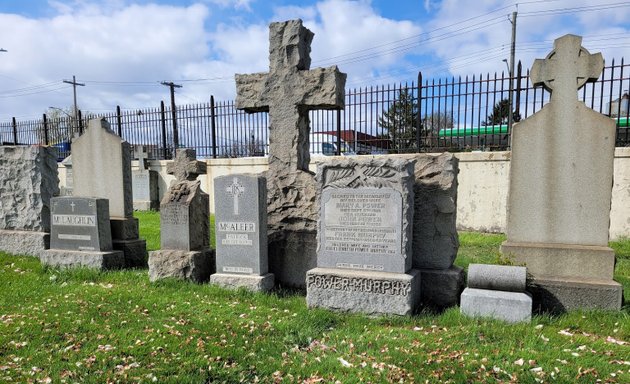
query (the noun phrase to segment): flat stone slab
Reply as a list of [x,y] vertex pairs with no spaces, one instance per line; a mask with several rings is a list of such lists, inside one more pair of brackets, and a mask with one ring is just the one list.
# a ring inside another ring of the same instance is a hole
[[525,267],[481,264],[470,264],[468,270],[468,287],[473,288],[504,291],[517,292],[524,292],[526,288],[527,269]]
[[267,292],[273,289],[275,281],[273,274],[269,273],[262,275],[250,275],[234,274],[218,273],[210,276],[210,283],[224,288],[233,289],[243,288],[255,292]]
[[50,240],[50,234],[46,232],[27,231],[5,230],[0,230],[0,251],[6,252],[12,254],[29,255],[39,257],[43,251],[49,248]]
[[597,279],[608,280],[612,279],[614,272],[615,258],[614,251],[608,247],[571,244],[529,243],[522,243],[506,241],[501,246],[501,252],[517,265],[525,265],[529,274],[534,278],[559,277],[587,279]]
[[215,259],[214,250],[209,249],[201,251],[163,250],[153,251],[149,253],[148,265],[149,269],[149,278],[151,282],[166,278],[175,278],[192,281],[198,283],[206,282],[214,271]]
[[486,317],[505,321],[513,323],[520,322],[528,322],[531,320],[532,308],[532,298],[529,294],[521,292],[510,292],[471,288],[466,288],[461,295],[461,303],[460,310],[462,314],[474,317]]
[[124,268],[125,262],[123,253],[119,251],[105,251],[101,252],[95,251],[86,252],[82,251],[77,251],[54,249],[43,251],[40,257],[41,264],[54,267],[69,268],[83,267],[104,270],[119,269]]
[[421,286],[420,271],[412,269],[407,273],[395,273],[364,271],[345,270],[333,268],[316,268],[307,272],[306,279],[307,294],[306,299],[309,308],[320,307],[342,312],[354,312],[372,315],[412,315],[418,307],[421,299]]
[[439,311],[455,306],[459,304],[460,296],[465,286],[466,275],[463,269],[454,265],[449,268],[440,270],[430,269],[420,269],[421,275],[421,298],[422,305]]
[[574,279],[550,278],[543,279],[533,279],[528,282],[528,290],[532,293],[534,301],[534,307],[537,312],[562,313],[570,310],[579,309],[587,309],[620,310],[622,305],[623,297],[623,286],[614,280]]

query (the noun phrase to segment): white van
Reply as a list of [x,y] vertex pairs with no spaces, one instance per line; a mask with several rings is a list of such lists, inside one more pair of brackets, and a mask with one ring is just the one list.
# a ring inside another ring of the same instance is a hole
[[[312,133],[310,137],[310,151],[311,155],[316,156],[320,155],[327,156],[334,156],[337,152],[337,136],[324,133]],[[341,140],[340,143],[341,144],[339,152],[341,156],[348,156],[355,155],[350,146],[345,141]]]

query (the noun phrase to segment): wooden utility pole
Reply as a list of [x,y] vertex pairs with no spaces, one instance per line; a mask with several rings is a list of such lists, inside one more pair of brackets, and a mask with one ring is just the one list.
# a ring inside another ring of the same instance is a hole
[[[64,83],[67,83],[73,85],[73,117],[75,128],[78,126],[77,121],[78,108],[77,107],[77,98],[76,87],[79,86],[85,86],[85,84],[76,82],[76,77],[73,75],[72,81],[68,80],[63,80]],[[73,135],[70,136],[73,137],[75,132],[76,132],[76,129],[73,129]]]
[[512,130],[513,120],[513,93],[514,89],[515,61],[515,51],[516,29],[517,12],[515,10],[512,14],[512,19],[510,20],[512,25],[511,44],[510,58],[509,71],[509,94],[508,101],[509,105],[508,118],[508,131],[511,135]]
[[[161,82],[161,84],[170,87],[171,104],[172,120],[173,133],[173,137],[174,151],[176,151],[179,146],[179,142],[177,124],[177,117],[175,101],[175,95],[174,88],[182,88],[182,85],[175,84],[174,82]],[[175,156],[175,153],[172,154]]]

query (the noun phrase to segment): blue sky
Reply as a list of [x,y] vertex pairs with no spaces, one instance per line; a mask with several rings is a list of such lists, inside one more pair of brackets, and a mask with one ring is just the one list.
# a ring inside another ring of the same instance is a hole
[[83,111],[98,112],[113,111],[118,104],[124,109],[157,107],[161,100],[169,100],[168,88],[160,85],[160,81],[173,81],[182,85],[176,94],[177,104],[206,102],[212,94],[219,101],[235,97],[234,74],[267,71],[268,22],[299,18],[315,33],[312,49],[312,67],[336,65],[348,75],[348,88],[414,81],[421,70],[425,79],[505,71],[509,51],[511,27],[510,14],[517,9],[517,57],[527,69],[535,59],[546,56],[556,38],[569,32],[584,36],[583,45],[592,52],[602,52],[606,60],[630,58],[630,2],[617,0],[532,0],[519,2],[496,0],[396,0],[321,1],[261,0],[200,0],[196,1],[154,0],[135,1],[127,0],[1,0],[0,5],[0,47],[8,51],[0,53],[0,120],[39,118],[50,106],[70,110],[72,103],[72,87],[62,81],[75,77],[86,86],[78,88],[78,105]]

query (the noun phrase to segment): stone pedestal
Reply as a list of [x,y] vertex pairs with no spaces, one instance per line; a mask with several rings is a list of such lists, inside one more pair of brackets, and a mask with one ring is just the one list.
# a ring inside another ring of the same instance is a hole
[[411,269],[408,273],[393,273],[345,270],[337,268],[316,268],[307,272],[306,280],[307,294],[306,300],[309,308],[321,307],[344,312],[356,312],[371,315],[410,315],[414,313],[420,302],[421,280],[420,271]]
[[153,282],[160,279],[167,278],[175,278],[192,281],[198,283],[206,282],[214,271],[215,257],[214,250],[208,249],[201,251],[163,250],[151,251],[148,263],[149,267],[149,279]]
[[226,288],[233,289],[244,288],[251,291],[258,292],[264,292],[272,290],[274,288],[275,282],[274,275],[270,273],[262,275],[240,274],[218,273],[211,275],[209,283]]
[[460,300],[461,293],[465,286],[466,278],[465,271],[461,268],[456,266],[452,266],[448,269],[439,269],[435,270],[429,269],[420,269],[421,275],[421,289],[422,305],[431,309],[439,311],[458,305]]
[[0,230],[0,250],[11,254],[15,254],[35,256],[40,256],[43,251],[49,248],[50,242],[50,234],[47,232],[8,230]]
[[147,260],[146,241],[139,238],[139,224],[136,218],[131,217],[127,218],[111,218],[110,225],[112,236],[113,249],[121,251],[125,254],[125,268],[143,268],[147,266]]
[[54,249],[50,249],[42,252],[40,259],[43,265],[62,268],[70,268],[83,267],[103,270],[120,269],[125,267],[125,259],[122,251],[95,251],[91,252],[75,251]]
[[588,308],[589,309],[618,310],[621,308],[623,301],[623,287],[615,281],[608,279],[604,280],[588,279],[538,278],[528,281],[528,289],[532,294],[534,302],[534,310],[539,312],[562,313],[571,310]]

